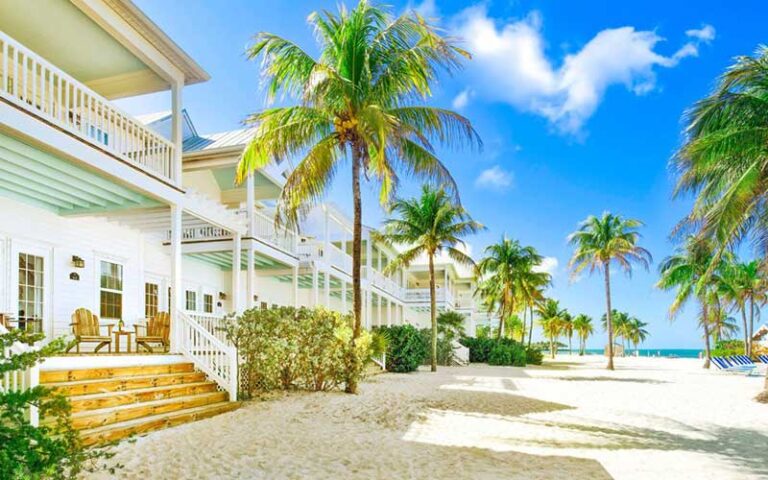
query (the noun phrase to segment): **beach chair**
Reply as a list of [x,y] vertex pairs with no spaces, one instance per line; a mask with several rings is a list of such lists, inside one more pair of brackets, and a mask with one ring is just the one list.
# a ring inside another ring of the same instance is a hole
[[748,366],[750,365],[754,365],[754,363],[750,358],[745,355],[733,355],[727,358],[731,363],[735,364]]
[[758,357],[757,357],[760,362],[764,364],[768,364],[768,355],[758,355]]
[[[109,324],[101,325],[97,316],[89,310],[85,308],[78,308],[71,316],[72,323],[70,324],[75,338],[73,342],[68,346],[65,353],[76,347],[76,352],[80,354],[80,343],[97,343],[94,352],[97,352],[106,345],[111,353],[112,335],[112,330],[115,325]],[[103,335],[101,331],[102,326],[107,328],[107,336]]]
[[[139,345],[151,353],[154,351],[150,344],[160,344],[166,352],[170,347],[170,315],[166,312],[158,312],[155,317],[149,319],[146,324],[138,324],[134,325],[136,338],[137,352]],[[141,328],[144,332],[139,332]]]
[[734,364],[724,357],[712,357],[711,359],[718,369],[720,370],[729,372],[746,373],[754,370],[754,365],[751,366],[738,364],[739,363]]

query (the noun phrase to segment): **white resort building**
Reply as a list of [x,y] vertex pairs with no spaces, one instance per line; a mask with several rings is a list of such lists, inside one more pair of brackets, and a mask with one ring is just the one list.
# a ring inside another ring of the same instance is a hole
[[[204,417],[232,408],[236,393],[236,352],[214,328],[224,315],[249,308],[279,305],[322,306],[348,312],[352,303],[351,219],[337,205],[316,206],[298,232],[274,228],[273,209],[285,178],[286,165],[273,165],[252,175],[240,186],[234,184],[236,164],[251,135],[248,129],[209,135],[198,133],[183,107],[183,87],[208,80],[209,75],[129,0],[5,0],[0,3],[0,328],[33,329],[51,339],[80,332],[79,355],[59,356],[24,374],[23,382],[51,384],[71,396],[75,422],[89,442],[100,442]],[[364,228],[363,253],[364,322],[366,327],[406,323],[427,326],[429,319],[428,277],[424,265],[385,275],[383,270],[397,252],[371,239],[371,229]],[[472,279],[449,262],[438,263],[438,309],[465,313],[469,333],[478,317],[472,297]],[[117,99],[163,91],[170,92],[169,111],[135,118],[123,112],[113,103]],[[160,337],[163,312],[170,318],[169,354],[137,355],[136,336]],[[95,333],[84,328],[92,321],[99,322]]]

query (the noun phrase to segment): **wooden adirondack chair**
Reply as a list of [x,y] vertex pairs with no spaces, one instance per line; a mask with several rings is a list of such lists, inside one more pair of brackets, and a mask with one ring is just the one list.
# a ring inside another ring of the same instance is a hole
[[[164,351],[168,351],[170,347],[170,316],[168,312],[158,312],[155,317],[149,319],[147,324],[138,324],[134,325],[136,336],[137,352],[140,345],[149,352],[154,352],[153,348],[148,344],[161,344]],[[143,335],[140,329],[144,330]]]
[[[113,324],[100,325],[98,317],[89,310],[84,308],[78,308],[71,316],[72,321],[71,325],[75,339],[69,346],[65,352],[69,352],[73,347],[76,347],[76,352],[80,353],[80,343],[98,343],[94,351],[97,352],[106,345],[111,353],[112,335]],[[101,331],[101,327],[106,327],[108,332],[106,336],[102,335]]]

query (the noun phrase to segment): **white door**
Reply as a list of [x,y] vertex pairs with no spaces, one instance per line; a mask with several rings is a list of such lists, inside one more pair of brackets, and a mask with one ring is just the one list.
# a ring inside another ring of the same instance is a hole
[[11,266],[12,306],[15,310],[19,327],[35,332],[44,332],[50,339],[52,335],[51,302],[51,271],[50,250],[44,248],[14,242],[11,251]]

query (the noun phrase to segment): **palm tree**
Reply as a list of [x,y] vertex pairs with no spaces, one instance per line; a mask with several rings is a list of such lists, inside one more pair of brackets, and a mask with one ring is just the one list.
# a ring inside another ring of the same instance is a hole
[[544,292],[552,284],[552,275],[540,269],[541,261],[526,266],[518,272],[520,289],[519,296],[523,306],[523,315],[524,333],[525,331],[525,311],[527,308],[529,315],[528,342],[528,349],[530,347],[534,325],[533,318],[535,306],[544,300]]
[[549,341],[551,358],[555,358],[557,346],[557,341],[563,330],[563,317],[568,313],[560,307],[559,302],[553,299],[547,299],[538,306],[537,313],[539,317],[539,321],[545,336]]
[[[524,247],[516,240],[511,240],[505,236],[499,243],[488,246],[484,251],[485,257],[481,259],[476,268],[476,278],[483,279],[478,286],[477,294],[484,298],[486,303],[489,307],[497,309],[499,318],[503,319],[518,312],[523,304],[524,292],[534,276],[533,267],[540,264],[544,258],[531,246]],[[503,322],[501,322],[498,334],[499,339],[503,334]]]
[[579,355],[583,357],[586,347],[586,341],[589,336],[594,333],[594,328],[592,322],[592,318],[584,314],[578,314],[573,320],[573,329],[577,332],[579,339]]
[[637,229],[643,225],[639,220],[625,218],[606,212],[600,217],[590,216],[580,224],[579,229],[568,237],[569,242],[574,248],[574,252],[569,264],[574,277],[588,268],[590,272],[602,271],[604,278],[608,332],[608,369],[613,371],[613,333],[611,318],[610,267],[612,263],[618,266],[625,271],[627,275],[631,275],[632,263],[639,263],[647,269],[652,260],[651,255],[647,250],[637,245],[640,237]]
[[407,267],[420,256],[426,255],[429,267],[431,320],[432,330],[432,359],[431,366],[433,372],[437,370],[437,333],[438,335],[434,258],[437,253],[444,252],[457,263],[475,267],[473,259],[457,248],[464,245],[462,237],[480,231],[484,226],[471,219],[464,209],[452,201],[443,188],[436,189],[424,184],[420,197],[411,199],[397,199],[393,202],[391,211],[398,216],[387,219],[384,224],[383,240],[407,247],[385,267],[385,273],[395,271],[400,268]]
[[[629,349],[626,346],[627,333],[629,327],[630,317],[628,313],[619,311],[615,309],[611,311],[611,320],[614,338],[620,338],[622,347],[625,351]],[[604,331],[608,331],[607,318],[607,314],[602,314],[601,321]]]
[[569,312],[565,311],[561,317],[561,321],[562,333],[568,338],[569,354],[570,356],[572,353],[572,339],[574,331],[573,317]]
[[756,308],[764,304],[768,298],[768,282],[765,277],[765,273],[757,259],[747,262],[732,261],[729,255],[725,257],[719,276],[719,292],[727,298],[741,314],[744,338],[745,354],[752,355],[752,335],[754,331],[754,322],[756,314]]
[[522,344],[525,333],[525,325],[523,321],[519,315],[512,315],[506,319],[504,328],[507,336],[512,339],[515,339],[516,334]]
[[639,320],[637,317],[631,317],[628,322],[626,328],[626,334],[627,338],[633,345],[635,352],[638,352],[638,346],[646,340],[649,335],[649,331],[645,328],[648,324]]
[[[381,203],[386,203],[394,196],[399,171],[426,178],[448,186],[455,193],[455,184],[448,171],[435,155],[434,142],[451,145],[482,144],[469,120],[451,111],[417,104],[431,95],[431,88],[440,70],[453,71],[470,55],[442,36],[416,12],[408,11],[396,18],[365,0],[360,0],[355,9],[311,14],[308,19],[318,38],[320,54],[316,59],[294,43],[271,33],[259,33],[247,53],[250,59],[262,58],[262,70],[269,102],[281,94],[297,100],[297,105],[265,109],[249,117],[248,122],[256,125],[255,133],[239,162],[236,179],[239,184],[254,170],[297,156],[302,156],[287,179],[277,204],[275,222],[296,226],[300,214],[321,198],[330,186],[337,172],[348,160],[351,165],[353,207],[354,211],[352,257],[354,333],[351,342],[356,345],[361,329],[361,259],[362,229],[361,174],[379,183]],[[346,388],[348,392],[356,392],[357,382],[349,377]],[[359,370],[357,356],[349,359],[351,371]]]
[[707,241],[690,235],[682,247],[678,248],[676,253],[664,259],[660,266],[660,273],[661,277],[657,284],[658,288],[665,290],[676,290],[675,297],[669,309],[670,318],[674,319],[684,305],[692,298],[697,298],[700,306],[700,314],[699,325],[704,330],[705,350],[705,359],[704,368],[709,368],[711,360],[710,350],[711,322],[709,308],[713,287],[716,283],[712,280],[713,276],[707,276],[707,272],[714,258],[712,245]]

